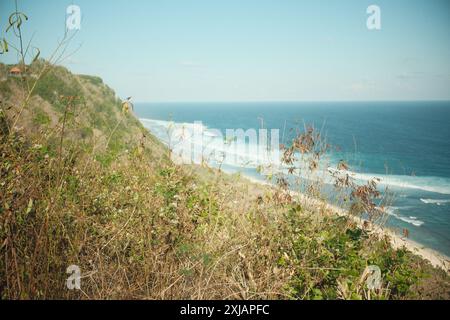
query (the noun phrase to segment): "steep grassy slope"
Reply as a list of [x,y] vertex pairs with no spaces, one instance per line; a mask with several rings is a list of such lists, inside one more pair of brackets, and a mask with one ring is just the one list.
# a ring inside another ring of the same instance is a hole
[[[339,217],[324,207],[312,207],[298,200],[280,196],[280,190],[254,185],[237,176],[228,176],[207,168],[176,166],[168,159],[169,151],[153,138],[131,114],[122,113],[122,105],[112,90],[96,77],[74,75],[62,67],[53,67],[38,81],[29,104],[23,104],[31,78],[26,81],[6,76],[7,67],[0,65],[0,101],[0,294],[3,299],[93,298],[174,299],[182,298],[197,299],[363,299],[448,298],[449,288],[447,275],[404,250],[393,250],[388,241],[357,227],[351,219]],[[367,290],[365,269],[369,265],[379,265],[383,278],[381,289]],[[66,286],[66,269],[71,265],[78,265],[82,271],[81,290],[68,290]],[[42,61],[32,66],[33,70],[46,62]]]
[[[111,155],[117,155],[129,143],[134,144],[146,135],[146,131],[134,117],[125,117],[122,113],[122,102],[115,94],[100,78],[86,75],[74,76],[64,67],[51,67],[36,84],[29,103],[20,116],[16,126],[27,133],[35,133],[46,134],[45,138],[58,139],[64,123],[64,138],[79,140],[87,144],[94,143],[97,150],[106,151]],[[8,67],[0,64],[0,78],[5,80],[0,82],[0,98],[7,117],[13,118],[18,114],[28,91],[36,80],[31,76],[24,78],[7,76]],[[46,62],[40,61],[30,67],[29,75],[36,75]],[[154,147],[155,151],[162,152],[161,148]],[[157,144],[157,140],[149,138]],[[134,143],[129,142],[134,139]]]

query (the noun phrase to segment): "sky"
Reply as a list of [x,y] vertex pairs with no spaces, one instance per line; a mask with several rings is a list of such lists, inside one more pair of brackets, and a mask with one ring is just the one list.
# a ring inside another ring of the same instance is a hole
[[[73,72],[99,76],[122,97],[131,96],[138,102],[187,101],[323,101],[450,100],[450,0],[308,0],[103,0],[19,0],[19,9],[28,15],[29,19],[23,26],[26,41],[32,37],[32,43],[41,50],[42,57],[48,58],[64,34],[67,7],[73,3],[81,8],[81,28],[71,41],[68,58],[61,62]],[[366,23],[369,16],[366,11],[369,5],[377,5],[381,11],[381,30],[368,30]],[[3,36],[9,14],[14,10],[14,0],[0,0],[0,25]],[[17,59],[16,54],[0,55],[0,61],[11,64]]]

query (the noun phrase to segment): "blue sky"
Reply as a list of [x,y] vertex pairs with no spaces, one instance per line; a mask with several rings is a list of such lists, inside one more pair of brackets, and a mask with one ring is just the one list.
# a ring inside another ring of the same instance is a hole
[[[285,0],[84,0],[20,0],[19,7],[31,17],[24,27],[28,37],[34,34],[33,43],[41,49],[44,58],[55,48],[64,31],[66,7],[73,3],[81,7],[82,15],[81,29],[71,43],[71,49],[80,49],[63,63],[74,72],[101,76],[121,97],[133,96],[136,101],[298,101],[363,100],[450,100],[450,1],[444,0],[343,0],[315,1]],[[382,30],[370,31],[366,28],[367,6],[375,4],[381,8]],[[13,8],[13,0],[0,0],[0,21],[3,32],[8,14]],[[3,62],[12,62],[16,56],[0,57]]]

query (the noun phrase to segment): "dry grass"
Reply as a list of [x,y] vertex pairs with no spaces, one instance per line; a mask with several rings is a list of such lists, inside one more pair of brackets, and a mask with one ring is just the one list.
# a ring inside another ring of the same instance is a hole
[[[52,82],[36,91],[31,104],[22,112],[18,128],[12,128],[20,102],[13,83],[9,94],[2,97],[0,123],[0,294],[3,299],[362,299],[448,298],[448,276],[404,250],[394,251],[387,241],[358,228],[350,219],[336,216],[324,207],[312,207],[296,198],[282,196],[286,191],[280,186],[274,189],[252,184],[238,176],[229,176],[208,168],[177,166],[168,160],[169,151],[146,132],[133,116],[121,114],[121,105],[110,89],[96,79],[74,76],[62,69],[56,69],[51,79],[63,78],[66,84],[78,83],[77,102],[58,92],[54,95],[47,94]],[[375,291],[367,290],[364,280],[365,267],[372,264],[379,265],[383,273],[383,287]],[[66,268],[77,264],[82,270],[81,291],[66,289]],[[51,121],[45,124],[33,123],[32,111],[43,101]],[[91,128],[93,133],[79,133],[83,128]],[[311,147],[311,141],[306,135],[302,141]],[[433,287],[426,287],[427,279],[432,279]],[[369,190],[361,189],[361,195],[366,196]],[[65,85],[57,89],[65,92]],[[299,141],[298,148],[306,148]]]

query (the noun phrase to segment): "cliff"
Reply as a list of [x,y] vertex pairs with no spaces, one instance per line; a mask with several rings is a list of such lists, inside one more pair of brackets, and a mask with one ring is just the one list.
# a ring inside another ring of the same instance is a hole
[[[33,64],[24,75],[9,75],[10,66],[0,65],[0,254],[0,292],[3,299],[345,299],[370,299],[449,298],[448,275],[403,248],[393,249],[389,240],[358,225],[353,219],[337,215],[325,206],[311,205],[298,199],[287,197],[275,188],[253,184],[237,175],[226,175],[209,168],[174,165],[169,158],[169,151],[142,127],[132,113],[124,110],[122,102],[100,78],[86,75],[74,75],[63,67],[49,66],[42,60]],[[82,273],[80,290],[68,290],[66,269],[75,265]],[[371,291],[367,286],[367,266],[378,266],[381,273],[381,284]]]

